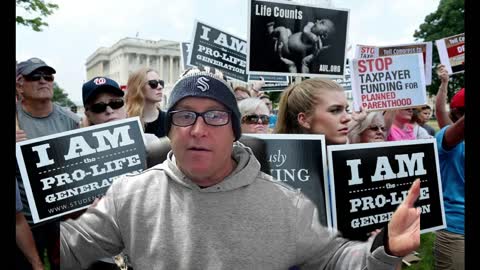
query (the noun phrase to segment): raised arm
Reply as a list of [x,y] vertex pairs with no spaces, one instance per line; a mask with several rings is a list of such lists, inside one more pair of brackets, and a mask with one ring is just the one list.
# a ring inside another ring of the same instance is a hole
[[252,98],[253,97],[260,97],[265,92],[261,91],[264,86],[265,86],[265,82],[263,77],[260,77],[261,80],[259,81],[254,81],[250,86],[250,90]]
[[442,143],[443,144],[443,148],[448,150],[453,148],[458,144],[464,140],[464,117],[466,116],[462,116],[460,119],[447,128],[446,132],[445,130],[444,137]]
[[[401,261],[403,254],[408,253],[418,248],[420,239],[419,230],[414,229],[420,223],[419,216],[414,216],[402,221],[404,224],[398,224],[398,218],[396,218],[397,222],[388,228],[393,232],[388,246],[392,246],[392,250],[387,250],[385,231],[372,237],[367,242],[355,241],[350,241],[344,238],[339,234],[326,228],[319,223],[318,218],[318,211],[311,201],[303,198],[299,200],[298,206],[299,210],[297,217],[297,240],[296,244],[297,256],[297,264],[302,269],[324,269],[328,270],[341,269],[349,270],[358,269],[367,269],[394,270]],[[406,217],[404,211],[399,211],[403,214],[399,218]],[[405,206],[403,210],[410,211],[410,207]],[[390,231],[387,236],[391,236]]]
[[393,123],[395,117],[396,111],[397,110],[386,110],[383,115],[384,115],[385,128],[386,132],[386,136],[385,139],[390,133],[390,129]]
[[447,71],[444,65],[439,65],[437,69],[437,74],[441,80],[440,86],[436,96],[435,113],[439,127],[441,128],[447,125],[452,124],[452,122],[448,115],[447,108],[446,110],[447,95],[449,76]]
[[113,184],[95,207],[89,207],[88,210],[75,220],[70,219],[60,223],[60,263],[63,269],[86,269],[94,261],[104,257],[110,257],[119,254],[124,248],[124,244],[120,234],[120,230],[117,219],[117,211],[112,190]]

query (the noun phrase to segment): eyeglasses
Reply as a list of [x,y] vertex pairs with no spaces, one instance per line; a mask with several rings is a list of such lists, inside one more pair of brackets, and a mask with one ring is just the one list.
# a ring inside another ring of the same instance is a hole
[[372,126],[368,128],[370,130],[376,132],[376,131],[380,131],[384,132],[385,131],[385,127],[383,126]]
[[178,126],[183,127],[190,126],[195,124],[198,117],[202,116],[206,124],[213,126],[221,126],[229,124],[230,116],[231,112],[227,111],[215,110],[211,110],[200,113],[192,111],[184,110],[180,110],[178,111],[174,111],[170,112],[172,124]]
[[253,114],[251,115],[246,115],[242,117],[242,123],[251,124],[257,124],[260,119],[262,123],[263,124],[269,124],[269,116],[267,115],[261,115]]
[[94,113],[102,113],[106,111],[107,107],[107,106],[114,110],[117,109],[118,109],[124,106],[124,100],[122,99],[115,99],[117,100],[112,100],[108,103],[101,102],[93,104],[86,109]]
[[24,75],[24,78],[28,81],[38,81],[42,78],[46,81],[51,82],[54,80],[54,76],[52,74],[38,73],[33,73],[35,74]]
[[164,81],[162,80],[150,80],[146,83],[153,89],[157,89],[157,88],[159,84],[164,88]]

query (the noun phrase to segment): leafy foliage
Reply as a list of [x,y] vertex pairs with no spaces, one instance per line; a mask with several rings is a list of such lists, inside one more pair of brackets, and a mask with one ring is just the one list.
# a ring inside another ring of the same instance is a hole
[[[464,0],[441,0],[439,5],[436,11],[426,16],[425,22],[420,25],[418,30],[416,30],[413,36],[418,41],[432,41],[433,45],[433,56],[432,63],[433,67],[432,72],[432,84],[426,89],[431,95],[435,95],[437,92],[440,84],[440,80],[436,74],[436,67],[440,62],[437,48],[436,47],[435,41],[443,38],[463,33],[465,32],[464,21]],[[448,94],[449,100],[456,91],[464,86],[464,73],[456,74],[450,76]]]
[[24,9],[27,13],[32,14],[33,17],[27,18],[23,16],[16,16],[16,20],[17,24],[20,24],[28,27],[29,26],[35,31],[39,32],[43,30],[40,27],[49,25],[42,19],[52,14],[54,10],[58,8],[58,4],[48,3],[43,0],[16,0],[16,6]]
[[68,97],[68,95],[62,88],[61,89],[55,81],[54,83],[54,88],[53,86],[54,92],[53,101],[63,107],[70,107],[73,105],[75,105],[75,103],[71,101]]

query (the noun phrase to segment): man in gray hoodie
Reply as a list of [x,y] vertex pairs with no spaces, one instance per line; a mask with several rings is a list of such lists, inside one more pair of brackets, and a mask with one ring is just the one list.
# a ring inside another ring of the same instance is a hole
[[134,176],[129,176],[116,180],[97,206],[91,208],[76,220],[69,220],[61,224],[61,269],[84,269],[94,260],[100,257],[111,256],[125,250],[134,269],[287,269],[293,265],[303,269],[393,269],[406,256],[420,245],[420,211],[413,206],[419,195],[420,183],[415,181],[407,197],[394,214],[386,228],[367,242],[351,242],[319,224],[318,212],[314,204],[299,191],[282,184],[260,171],[260,165],[250,149],[234,142],[241,137],[240,116],[233,91],[221,73],[212,68],[200,67],[186,71],[174,86],[170,97],[166,127],[172,148],[165,162]]

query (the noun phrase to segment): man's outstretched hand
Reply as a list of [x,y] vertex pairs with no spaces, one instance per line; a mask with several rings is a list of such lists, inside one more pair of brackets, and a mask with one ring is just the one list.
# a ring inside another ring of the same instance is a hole
[[388,225],[388,249],[391,255],[403,257],[416,250],[420,245],[420,216],[421,210],[413,205],[420,195],[420,179],[416,179],[412,185],[405,200],[400,205],[394,213]]

